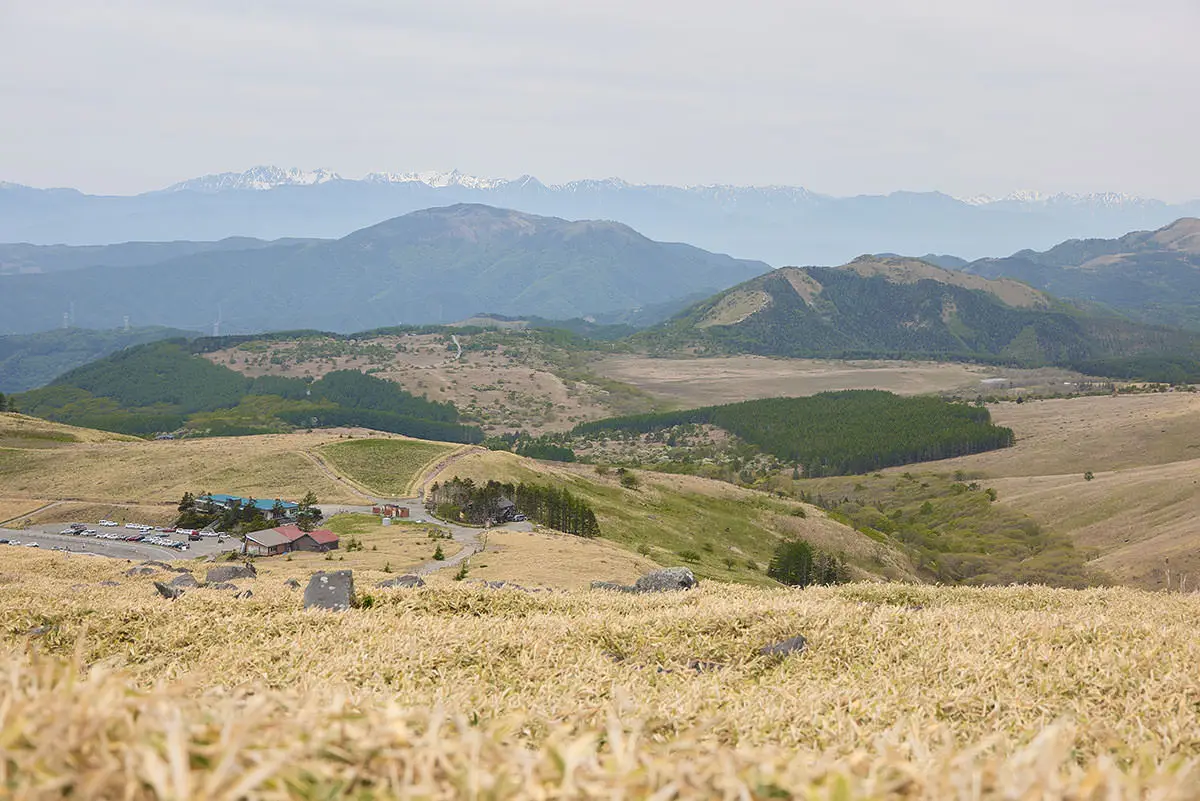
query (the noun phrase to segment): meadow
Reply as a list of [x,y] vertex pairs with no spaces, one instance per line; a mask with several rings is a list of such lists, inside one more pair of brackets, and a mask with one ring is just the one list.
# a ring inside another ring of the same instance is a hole
[[[148,577],[124,578],[125,564],[87,557],[19,552],[5,563],[0,598],[0,785],[10,797],[233,798],[533,798],[1122,799],[1194,799],[1200,786],[1194,667],[1200,657],[1197,596],[1122,589],[958,588],[858,584],[800,591],[707,583],[687,593],[635,596],[585,590],[535,594],[445,582],[415,591],[358,588],[370,602],[341,614],[301,610],[300,595],[275,575],[240,581],[255,594],[238,600],[229,592],[192,590],[173,603],[158,597]],[[782,657],[760,655],[759,647],[798,634],[807,637],[807,651]]]
[[318,449],[319,455],[328,460],[344,478],[350,478],[370,493],[383,497],[407,497],[415,493],[415,484],[426,469],[432,467],[436,461],[449,455],[456,449],[454,445],[416,440],[384,439],[360,439],[327,444]]

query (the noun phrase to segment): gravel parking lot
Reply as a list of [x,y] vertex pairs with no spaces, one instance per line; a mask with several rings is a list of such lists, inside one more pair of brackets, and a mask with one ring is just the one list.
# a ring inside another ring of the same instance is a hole
[[[42,549],[64,548],[70,552],[94,554],[114,558],[167,560],[203,556],[241,548],[241,542],[231,538],[220,544],[216,538],[203,538],[197,542],[188,542],[189,548],[185,551],[150,543],[98,539],[93,536],[62,535],[58,533],[64,527],[60,524],[22,530],[0,529],[0,539],[17,540],[23,545],[0,544],[0,549],[23,546],[27,543],[36,543]],[[110,529],[117,532],[122,529]]]

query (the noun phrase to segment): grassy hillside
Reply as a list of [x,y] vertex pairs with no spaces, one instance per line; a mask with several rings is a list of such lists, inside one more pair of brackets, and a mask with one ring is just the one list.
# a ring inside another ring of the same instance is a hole
[[319,447],[318,452],[323,458],[329,461],[339,474],[350,479],[380,497],[404,497],[412,494],[414,482],[424,470],[453,451],[453,446],[440,443],[409,440],[362,439],[332,443]]
[[63,373],[127,347],[164,339],[189,336],[191,332],[165,327],[101,330],[90,330],[75,328],[50,330],[35,334],[0,336],[0,392],[13,394],[46,385]]
[[[414,592],[358,587],[374,604],[335,615],[302,611],[300,596],[273,573],[240,583],[255,594],[239,601],[229,592],[193,590],[172,604],[158,597],[149,577],[126,578],[123,562],[20,551],[6,560],[0,590],[0,731],[5,732],[4,786],[18,798],[62,793],[131,799],[360,796],[641,798],[658,797],[1001,799],[1022,798],[1191,799],[1200,756],[1189,699],[1200,648],[1196,596],[1119,590],[1057,591],[1040,588],[957,589],[865,584],[795,591],[705,585],[693,592],[649,597],[587,591],[536,595],[447,584]],[[784,658],[759,656],[760,646],[804,634],[808,651]]]
[[658,352],[692,349],[703,354],[738,353],[793,357],[873,357],[896,358],[931,357],[980,360],[1013,365],[1087,365],[1090,370],[1104,369],[1106,359],[1149,357],[1195,361],[1200,352],[1200,335],[1170,329],[1145,326],[1111,316],[1091,315],[1040,296],[1021,295],[1008,285],[973,286],[959,275],[927,264],[917,271],[912,260],[865,257],[840,268],[786,267],[739,285],[699,304],[666,323],[634,336],[633,341]]
[[899,548],[879,543],[809,505],[699,477],[635,471],[636,486],[624,486],[618,472],[583,465],[537,462],[505,452],[476,451],[461,457],[426,479],[443,483],[452,477],[469,478],[480,485],[490,479],[513,483],[523,482],[565,489],[589,503],[598,518],[602,537],[664,565],[686,564],[702,577],[771,585],[764,571],[778,542],[799,537],[819,549],[845,559],[855,576],[916,580],[915,568]]

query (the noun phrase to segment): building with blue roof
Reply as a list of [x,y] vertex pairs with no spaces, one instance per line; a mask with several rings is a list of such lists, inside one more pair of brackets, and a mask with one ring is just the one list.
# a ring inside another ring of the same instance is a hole
[[236,506],[242,508],[251,505],[266,516],[277,520],[294,518],[299,508],[299,504],[278,499],[253,499],[218,493],[207,494],[196,498],[197,507],[211,512],[219,508],[226,509],[231,509]]

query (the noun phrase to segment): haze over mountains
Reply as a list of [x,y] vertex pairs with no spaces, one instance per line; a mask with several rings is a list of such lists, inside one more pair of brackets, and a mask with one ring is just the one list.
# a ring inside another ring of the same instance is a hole
[[1006,258],[990,258],[953,266],[967,272],[990,278],[1002,276],[1014,278],[1058,296],[1112,307],[1129,317],[1147,322],[1200,329],[1200,219],[1186,218],[1154,231],[1137,231],[1115,239],[1069,240],[1045,251],[1022,250]]
[[1160,227],[1180,217],[1200,214],[1200,201],[1174,204],[1110,193],[1084,195],[1021,193],[999,199],[978,197],[958,199],[936,192],[897,192],[884,196],[831,197],[799,187],[671,186],[635,185],[618,179],[586,180],[547,186],[530,175],[513,180],[481,178],[456,172],[374,173],[360,180],[347,180],[328,170],[289,170],[258,166],[244,172],[206,176],[135,196],[96,196],[69,189],[35,189],[0,182],[0,241],[42,244],[101,244],[131,241],[220,240],[234,235],[275,240],[284,237],[338,237],[410,211],[459,203],[480,203],[569,219],[607,219],[622,222],[657,240],[686,242],[713,251],[775,264],[838,264],[865,252],[950,253],[969,259],[1006,254],[1025,248],[1046,248],[1068,238],[1117,236],[1130,230]]
[[[572,222],[477,205],[460,205],[411,213],[330,241],[174,243],[84,249],[0,248],[0,261],[14,251],[24,260],[25,272],[0,277],[6,299],[5,332],[27,333],[58,327],[67,308],[74,307],[72,323],[84,327],[112,327],[128,314],[136,325],[160,325],[207,330],[219,321],[222,333],[308,328],[347,332],[400,324],[449,323],[479,312],[564,318],[615,312],[709,294],[768,270],[768,265],[707,252],[688,245],[656,242],[619,223],[588,221]],[[44,252],[44,272],[28,271]],[[152,261],[150,253],[177,254],[162,261]]]

